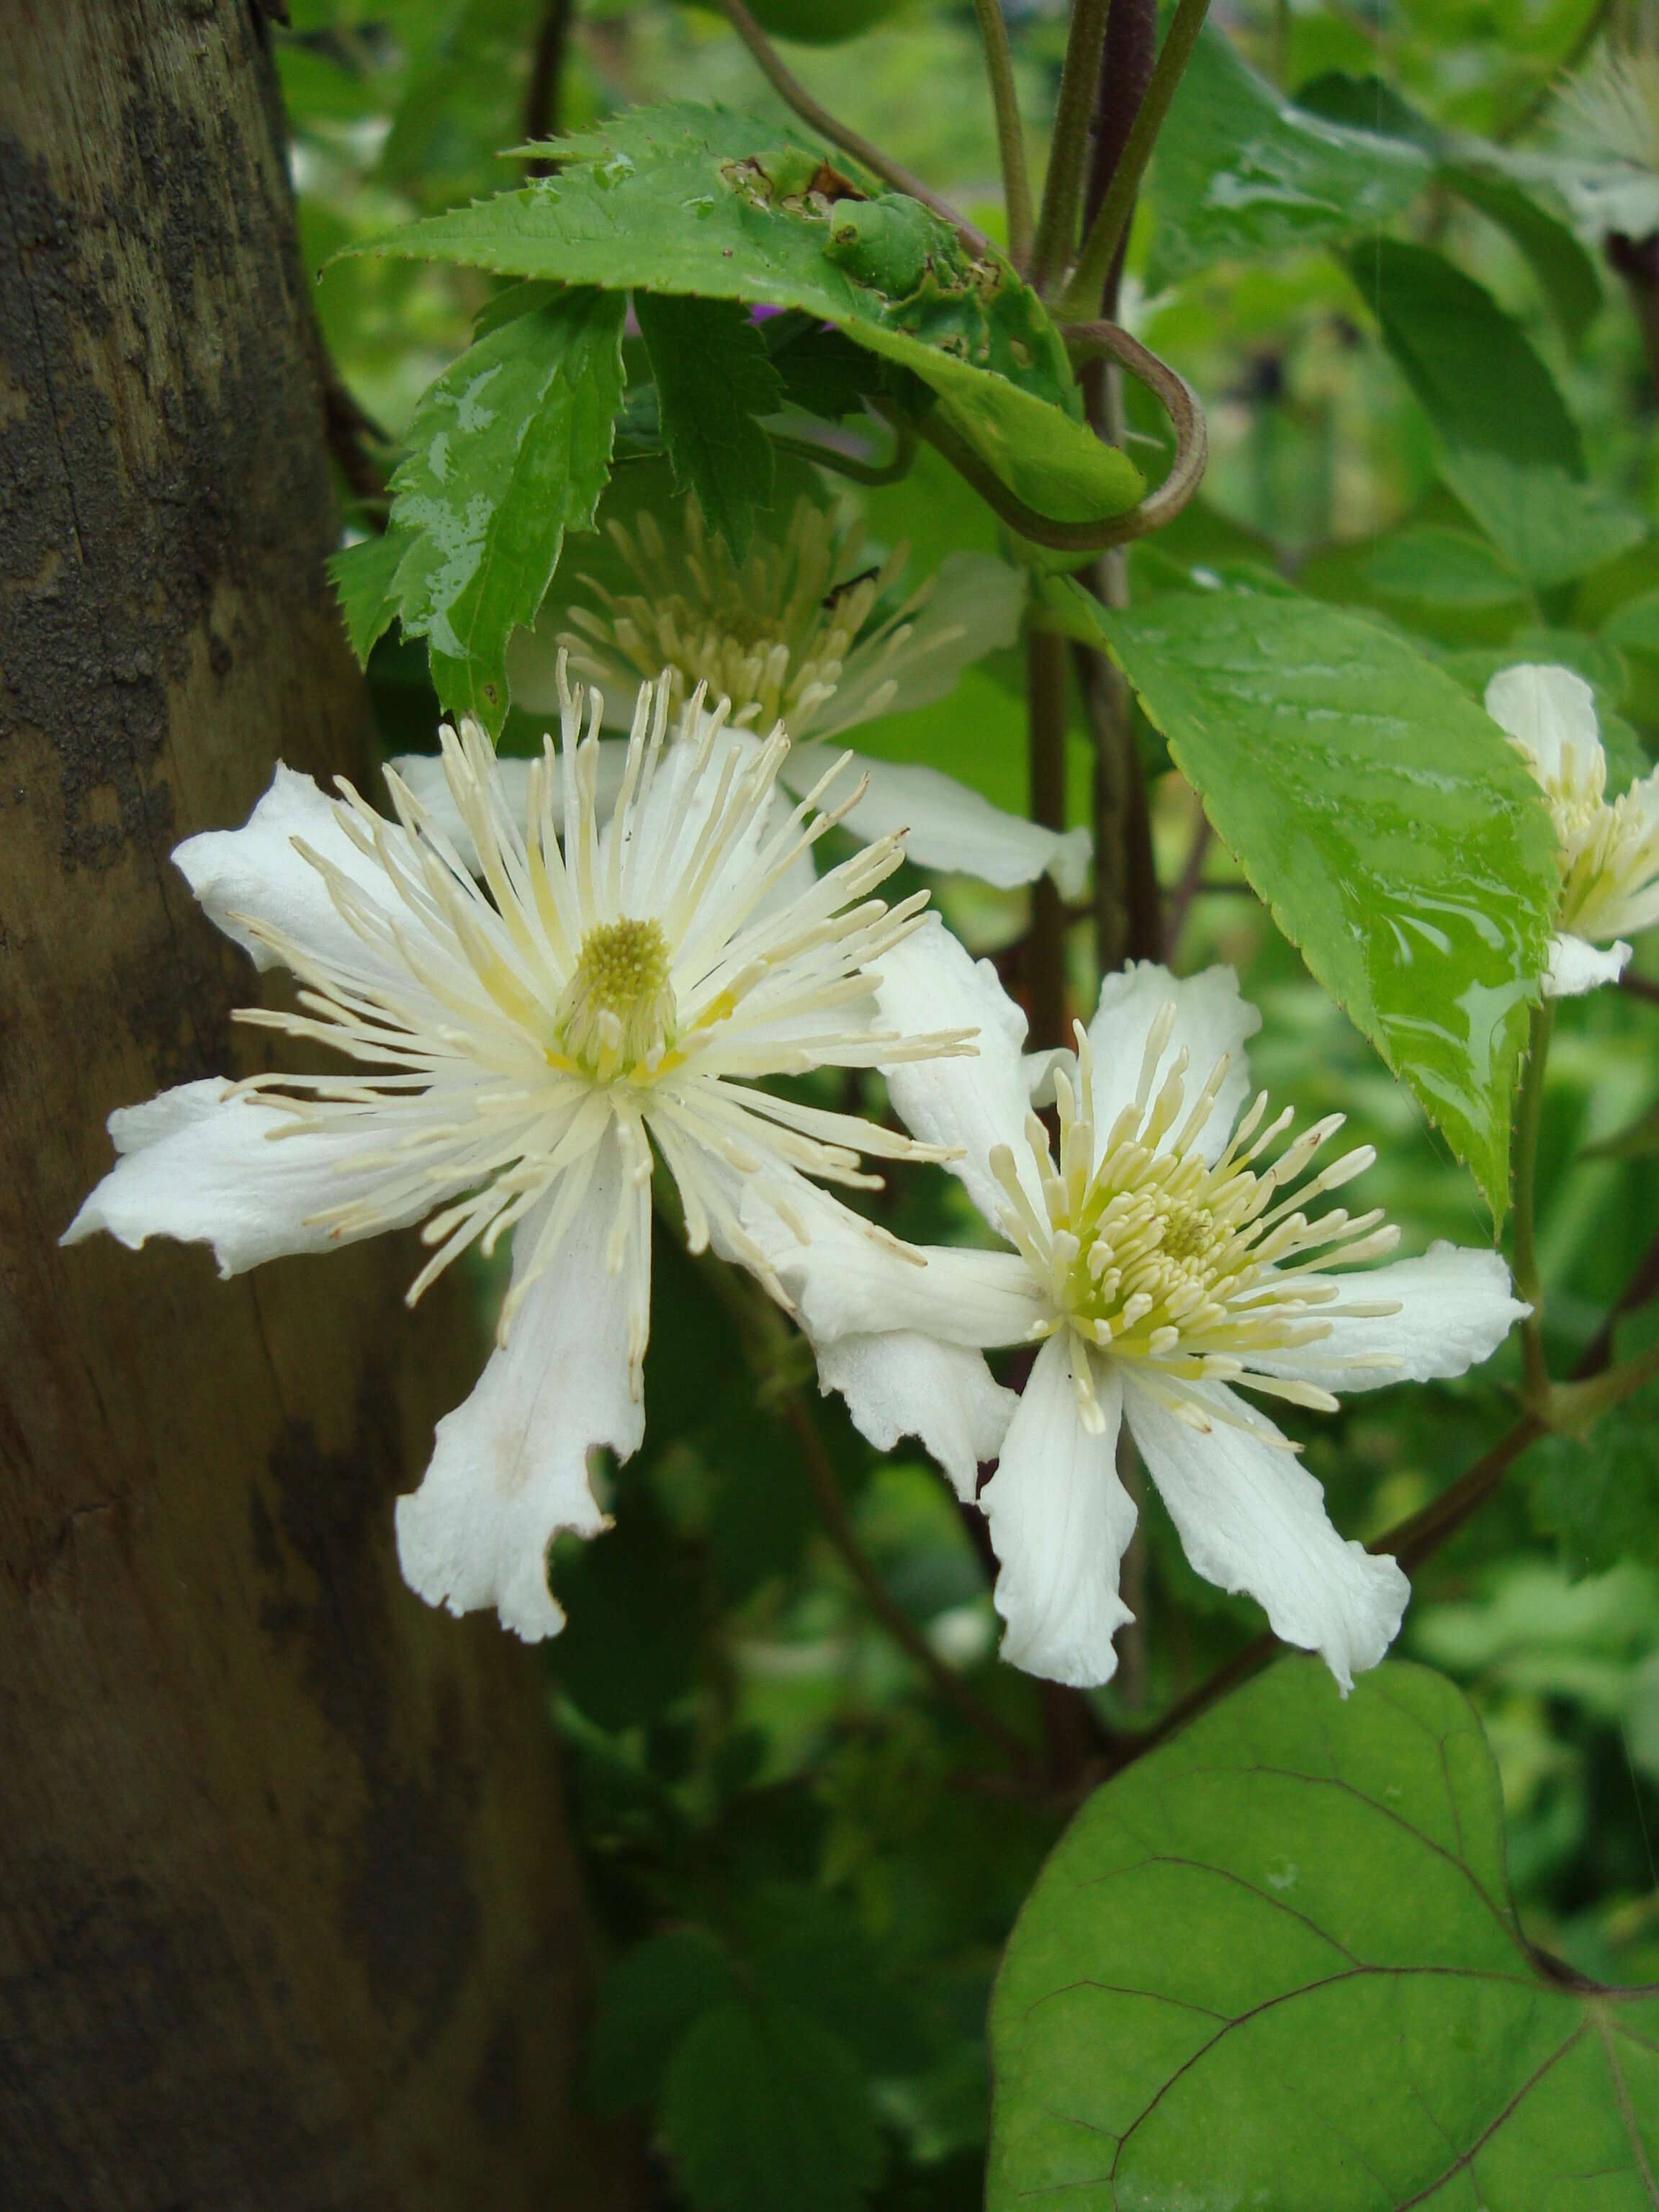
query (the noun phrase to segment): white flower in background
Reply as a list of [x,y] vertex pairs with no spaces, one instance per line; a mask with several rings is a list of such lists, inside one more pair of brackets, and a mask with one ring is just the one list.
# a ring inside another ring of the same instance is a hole
[[1591,61],[1559,91],[1553,118],[1562,158],[1544,172],[1558,182],[1575,215],[1596,235],[1644,239],[1659,230],[1659,54],[1644,46],[1626,48],[1605,40]]
[[596,817],[598,699],[584,738],[580,690],[562,700],[562,743],[531,767],[524,811],[509,806],[489,740],[474,723],[442,732],[442,770],[468,845],[463,856],[394,773],[389,821],[342,782],[339,800],[283,767],[243,830],[192,837],[174,855],[207,914],[263,967],[281,964],[301,981],[300,1012],[246,1011],[240,1018],[343,1054],[348,1071],[192,1082],[110,1118],[119,1159],[65,1232],[71,1243],[102,1228],[135,1249],[154,1234],[211,1242],[224,1276],[282,1254],[313,1250],[419,1222],[433,1255],[410,1287],[410,1303],[465,1249],[513,1235],[513,1274],[491,1358],[467,1402],[441,1420],[422,1486],[397,1507],[400,1560],[413,1589],[457,1613],[495,1603],[507,1626],[533,1639],[562,1624],[546,1585],[545,1553],[555,1532],[605,1525],[588,1485],[589,1453],[604,1445],[625,1460],[643,1437],[641,1370],[649,1323],[652,1146],[678,1183],[692,1249],[712,1243],[783,1296],[762,1249],[738,1218],[743,1200],[799,1226],[791,1198],[809,1175],[866,1187],[858,1155],[939,1156],[868,1123],[756,1088],[756,1079],[963,1048],[960,1037],[902,1038],[878,1024],[868,968],[914,928],[925,893],[890,909],[870,894],[902,858],[897,837],[882,839],[818,879],[809,848],[841,816],[820,787],[792,810],[774,794],[787,739],[739,744],[697,695],[670,740],[667,690],[642,689],[608,829]]
[[1575,995],[1618,979],[1632,951],[1622,933],[1636,933],[1659,921],[1659,770],[1637,781],[1611,805],[1604,799],[1607,770],[1591,686],[1565,667],[1523,664],[1499,672],[1486,686],[1486,709],[1522,750],[1544,792],[1557,832],[1563,884],[1559,922],[1543,985],[1546,996]]
[[[1015,641],[1025,590],[1018,573],[989,556],[956,553],[895,611],[881,612],[904,566],[904,549],[860,574],[860,527],[802,495],[779,544],[758,539],[741,565],[706,527],[693,495],[674,501],[666,528],[643,506],[629,526],[613,517],[591,576],[581,575],[580,547],[572,548],[571,565],[590,600],[550,598],[534,629],[516,637],[507,663],[514,701],[531,711],[550,711],[556,701],[556,654],[568,650],[571,666],[615,696],[667,670],[680,697],[702,682],[712,697],[729,697],[735,726],[767,730],[781,717],[794,745],[781,779],[796,793],[809,789],[831,757],[826,740],[876,716],[923,705],[950,692],[964,665]],[[1049,873],[1068,899],[1083,892],[1091,842],[1086,829],[1060,834],[1003,811],[955,779],[932,768],[857,757],[868,789],[845,818],[848,833],[867,841],[904,828],[911,860],[925,866],[975,875],[1005,889]]]
[[[818,1352],[822,1386],[842,1390],[856,1423],[880,1447],[917,1433],[971,1502],[978,1461],[1000,1454],[997,1472],[980,1495],[1000,1564],[994,1601],[1006,1625],[1002,1656],[1030,1672],[1080,1686],[1103,1683],[1115,1672],[1114,1632],[1130,1617],[1119,1595],[1119,1568],[1136,1516],[1115,1466],[1120,1424],[1126,1423],[1197,1572],[1224,1589],[1254,1595],[1281,1638],[1322,1654],[1341,1686],[1383,1656],[1409,1595],[1399,1566],[1339,1537],[1288,1439],[1240,1391],[1333,1410],[1339,1393],[1457,1374],[1489,1355],[1522,1314],[1498,1255],[1445,1246],[1343,1282],[1341,1271],[1391,1251],[1397,1237],[1377,1213],[1312,1208],[1371,1163],[1369,1146],[1314,1168],[1342,1121],[1334,1115],[1283,1145],[1290,1113],[1267,1122],[1265,1092],[1249,1106],[1244,1042],[1260,1023],[1227,969],[1180,981],[1150,963],[1107,978],[1092,1027],[1053,1066],[1061,1137],[1058,1166],[1030,1101],[1049,1055],[1022,1056],[1025,1023],[994,977],[931,921],[885,964],[878,998],[886,1018],[902,1027],[912,1009],[981,1030],[974,1062],[891,1070],[893,1103],[917,1134],[963,1148],[954,1170],[1007,1250],[928,1248],[925,1271],[901,1266],[857,1234],[846,1209],[815,1193],[811,1243],[791,1254],[774,1231],[767,1238]],[[1040,1346],[1022,1396],[996,1389],[977,1348],[1026,1342]]]

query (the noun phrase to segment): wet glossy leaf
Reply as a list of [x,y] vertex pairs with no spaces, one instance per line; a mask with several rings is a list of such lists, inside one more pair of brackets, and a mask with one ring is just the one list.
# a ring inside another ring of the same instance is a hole
[[1112,515],[1134,505],[1144,488],[1140,476],[1120,450],[1101,443],[1081,420],[1081,403],[1058,334],[1036,296],[1002,261],[970,261],[948,226],[903,195],[864,190],[825,156],[768,121],[715,107],[672,103],[613,118],[599,131],[558,143],[558,174],[475,205],[409,226],[364,249],[573,283],[757,301],[804,310],[922,379],[946,421],[1025,501],[1060,520]]
[[694,491],[705,519],[742,560],[752,539],[757,512],[770,502],[774,477],[773,447],[758,418],[775,411],[781,403],[781,383],[757,325],[738,302],[641,293],[635,304],[656,384],[662,432],[679,489]]
[[[405,634],[428,637],[434,685],[444,704],[499,730],[507,711],[506,646],[513,629],[532,620],[555,570],[567,530],[587,528],[609,474],[614,416],[622,394],[622,299],[592,289],[554,293],[540,289],[524,311],[495,324],[427,392],[409,429],[409,453],[395,474],[389,538],[404,547],[391,591]],[[365,563],[346,579],[367,591],[374,580]]]
[[1408,205],[1430,179],[1431,163],[1418,149],[1393,137],[1334,122],[1297,107],[1241,60],[1220,30],[1207,27],[1199,41],[1158,145],[1152,192],[1158,217],[1152,281],[1159,285],[1220,260],[1337,240],[1379,225]]
[[1012,1937],[992,2006],[994,2105],[988,2212],[1041,2203],[1089,2212],[1270,2205],[1275,2212],[1635,2212],[1651,2204],[1659,2141],[1659,1997],[1573,1983],[1546,1973],[1522,1936],[1506,1887],[1498,1777],[1474,1710],[1453,1684],[1420,1668],[1390,1664],[1362,1679],[1346,1704],[1316,1662],[1288,1659],[1094,1796],[1048,1862]]
[[1495,1213],[1504,1211],[1512,1088],[1559,888],[1551,831],[1525,765],[1457,684],[1391,632],[1358,617],[1291,596],[1230,592],[1168,595],[1131,614],[1101,614],[1107,639],[1218,831],[1312,970],[1412,1090],[1474,1172]]

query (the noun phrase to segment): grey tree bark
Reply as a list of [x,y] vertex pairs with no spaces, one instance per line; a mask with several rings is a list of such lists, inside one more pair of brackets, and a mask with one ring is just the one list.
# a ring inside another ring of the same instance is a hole
[[333,529],[319,392],[262,20],[252,0],[3,0],[0,7],[0,2197],[20,2209],[577,2207],[635,2202],[632,2152],[573,2114],[570,2087],[590,1951],[532,1661],[489,1621],[434,1617],[401,1586],[391,1547],[392,1503],[423,1468],[434,1418],[465,1392],[481,1353],[465,1297],[441,1291],[412,1322],[400,1304],[413,1251],[396,1239],[220,1283],[203,1249],[57,1245],[79,1200],[109,1162],[105,1115],[167,1084],[252,1064],[228,1012],[256,991],[252,969],[198,914],[167,854],[185,834],[244,821],[278,757],[319,774],[370,774],[368,708],[323,574]]

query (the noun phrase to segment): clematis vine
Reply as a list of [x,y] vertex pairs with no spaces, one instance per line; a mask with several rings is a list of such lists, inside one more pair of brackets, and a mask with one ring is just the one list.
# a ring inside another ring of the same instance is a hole
[[[1025,591],[1019,574],[990,556],[957,552],[901,605],[892,605],[907,549],[863,569],[860,526],[803,494],[777,541],[758,540],[742,564],[706,526],[694,495],[673,501],[665,526],[650,508],[609,518],[604,560],[592,556],[578,596],[549,600],[534,629],[515,639],[508,665],[514,699],[533,710],[550,709],[556,696],[556,657],[567,651],[572,668],[617,697],[666,668],[680,697],[703,682],[711,696],[731,698],[734,726],[768,730],[781,717],[794,744],[781,778],[793,791],[805,791],[833,756],[827,740],[878,715],[924,704],[949,692],[966,664],[1015,641]],[[1091,845],[1087,830],[1058,833],[1005,812],[957,780],[932,768],[856,757],[868,787],[844,819],[848,834],[867,840],[904,827],[909,858],[921,866],[974,875],[1004,889],[1050,874],[1068,899],[1083,892]]]
[[1637,781],[1612,805],[1604,799],[1607,769],[1591,688],[1584,679],[1565,667],[1523,664],[1499,672],[1486,687],[1486,709],[1522,750],[1544,793],[1558,835],[1562,888],[1559,923],[1542,987],[1547,997],[1577,995],[1617,979],[1632,954],[1623,933],[1635,933],[1659,921],[1659,770]]
[[[915,1433],[990,1521],[1005,1657],[1030,1672],[1079,1686],[1103,1684],[1115,1671],[1115,1632],[1131,1617],[1119,1594],[1119,1569],[1137,1514],[1116,1467],[1120,1430],[1127,1425],[1198,1573],[1258,1599],[1281,1638],[1322,1653],[1341,1686],[1381,1658],[1397,1630],[1409,1589],[1399,1565],[1337,1535],[1294,1447],[1250,1397],[1334,1411],[1340,1393],[1458,1374],[1490,1354],[1524,1313],[1497,1254],[1448,1246],[1345,1279],[1346,1271],[1390,1253],[1398,1236],[1378,1212],[1316,1206],[1372,1164],[1363,1146],[1316,1165],[1342,1124],[1334,1115],[1291,1139],[1289,1109],[1270,1119],[1265,1092],[1249,1103],[1245,1042],[1260,1023],[1223,967],[1182,981],[1150,963],[1109,977],[1075,1055],[1024,1055],[1025,1022],[994,976],[931,921],[885,963],[878,997],[886,1019],[902,1027],[917,1009],[981,1030],[974,1062],[891,1069],[891,1099],[914,1133],[960,1152],[951,1166],[1004,1249],[928,1248],[924,1270],[903,1264],[830,1199],[817,1200],[810,1243],[768,1243],[817,1352],[821,1386],[841,1390],[859,1427],[882,1449]],[[1022,1395],[997,1388],[981,1347],[1036,1347]],[[1058,1160],[1031,1100],[1051,1083],[1060,1130]],[[977,1492],[975,1463],[994,1457],[996,1474]]]
[[410,1304],[465,1251],[512,1237],[512,1275],[487,1367],[466,1403],[441,1419],[424,1482],[396,1509],[402,1571],[421,1596],[459,1613],[489,1605],[529,1640],[562,1625],[544,1572],[551,1537],[605,1525],[589,1483],[589,1455],[604,1446],[626,1460],[643,1438],[653,1147],[678,1187],[692,1249],[711,1246],[786,1296],[744,1212],[772,1210],[805,1233],[793,1199],[810,1176],[871,1188],[860,1156],[941,1158],[939,1149],[759,1087],[766,1079],[970,1048],[959,1034],[902,1035],[879,1024],[870,968],[917,927],[925,892],[889,907],[872,892],[901,863],[901,838],[885,835],[818,878],[811,848],[858,802],[859,784],[835,763],[795,805],[777,798],[788,739],[740,740],[694,691],[672,737],[667,684],[642,687],[606,827],[598,809],[599,701],[561,684],[561,747],[550,738],[513,804],[486,735],[471,721],[441,732],[441,770],[465,851],[394,770],[388,820],[342,781],[338,799],[282,766],[245,829],[191,837],[173,856],[210,917],[264,967],[285,967],[301,983],[298,1011],[245,1010],[240,1019],[343,1054],[347,1070],[192,1082],[110,1117],[118,1159],[65,1232],[70,1243],[103,1229],[135,1249],[153,1234],[210,1242],[225,1277],[283,1254],[315,1250],[419,1222],[431,1255],[409,1287]]

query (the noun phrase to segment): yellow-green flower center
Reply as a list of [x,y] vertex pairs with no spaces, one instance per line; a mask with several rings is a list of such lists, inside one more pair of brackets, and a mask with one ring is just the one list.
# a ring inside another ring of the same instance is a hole
[[671,544],[650,514],[641,514],[632,532],[614,522],[609,534],[639,586],[619,593],[592,583],[604,612],[575,604],[568,612],[574,629],[563,640],[578,667],[592,665],[592,649],[620,658],[645,679],[668,671],[678,699],[704,683],[712,699],[730,699],[734,722],[768,729],[781,718],[799,742],[842,678],[847,659],[902,562],[897,558],[839,586],[835,580],[858,559],[859,533],[805,498],[799,501],[780,544],[760,540],[741,564],[707,528],[694,497],[683,507],[684,532]]
[[566,1053],[596,1079],[607,1081],[618,1072],[640,1068],[652,1073],[675,1036],[677,1016],[667,943],[659,921],[629,918],[592,927],[582,938],[578,961],[556,1009],[556,1027]]
[[[1267,1100],[1262,1093],[1216,1160],[1206,1159],[1201,1139],[1229,1068],[1224,1057],[1194,1098],[1188,1094],[1184,1050],[1158,1088],[1158,1066],[1170,1036],[1174,1006],[1165,1006],[1152,1030],[1135,1101],[1117,1115],[1097,1155],[1091,1056],[1085,1035],[1078,1029],[1079,1097],[1062,1073],[1055,1078],[1062,1145],[1057,1170],[1042,1126],[1033,1118],[1027,1132],[1042,1206],[1035,1206],[1009,1147],[994,1147],[989,1164],[1007,1199],[1000,1224],[1048,1291],[1053,1310],[1039,1334],[1067,1328],[1095,1351],[1139,1363],[1167,1382],[1233,1382],[1326,1408],[1335,1401],[1319,1386],[1260,1375],[1254,1363],[1279,1360],[1330,1335],[1333,1316],[1393,1311],[1395,1306],[1339,1305],[1330,1271],[1382,1255],[1396,1239],[1377,1210],[1354,1217],[1340,1207],[1310,1216],[1309,1204],[1352,1179],[1375,1157],[1369,1146],[1350,1152],[1304,1183],[1305,1170],[1342,1121],[1332,1115],[1292,1142],[1271,1166],[1255,1167],[1265,1148],[1286,1129],[1288,1114],[1261,1129]],[[1099,1420],[1087,1358],[1073,1367],[1086,1426]]]

